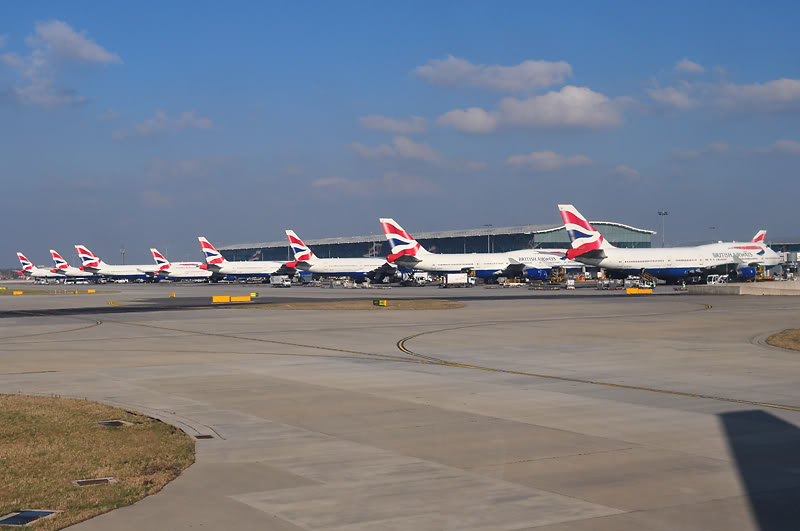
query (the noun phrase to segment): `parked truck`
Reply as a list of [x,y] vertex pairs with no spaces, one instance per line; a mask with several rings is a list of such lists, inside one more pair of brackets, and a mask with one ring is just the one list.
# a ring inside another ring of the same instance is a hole
[[270,286],[277,287],[291,287],[292,282],[290,277],[285,275],[274,275],[270,276]]
[[475,279],[466,273],[451,273],[445,274],[442,278],[442,282],[439,287],[468,287],[474,284]]

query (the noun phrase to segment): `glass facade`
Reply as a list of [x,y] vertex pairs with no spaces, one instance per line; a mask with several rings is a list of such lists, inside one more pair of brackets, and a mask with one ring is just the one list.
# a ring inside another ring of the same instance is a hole
[[[448,235],[444,233],[441,237],[417,239],[429,251],[445,254],[468,253],[503,252],[527,248],[569,248],[569,241],[566,231],[563,227],[551,229],[527,232],[517,232],[471,236]],[[390,250],[383,236],[376,235],[374,241],[355,242],[351,243],[309,244],[317,256],[323,258],[374,256],[387,256]],[[594,225],[609,242],[618,247],[651,247],[651,239],[653,232],[611,223],[595,222]],[[293,259],[287,245],[267,244],[262,247],[244,247],[219,251],[229,260],[248,260],[252,259],[284,261]]]

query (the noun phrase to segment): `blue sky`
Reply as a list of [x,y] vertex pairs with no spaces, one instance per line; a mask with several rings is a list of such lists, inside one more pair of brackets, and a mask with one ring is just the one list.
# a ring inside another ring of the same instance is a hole
[[662,5],[639,2],[508,3],[466,2],[240,3],[191,2],[119,4],[45,2],[7,5],[0,21],[0,175],[4,192],[0,264],[14,266],[14,252],[21,250],[38,263],[48,263],[49,247],[71,257],[74,243],[83,243],[113,264],[124,244],[128,261],[149,261],[148,247],[164,247],[172,259],[199,258],[198,234],[220,244],[280,240],[286,227],[307,238],[378,232],[378,216],[392,216],[412,231],[533,223],[558,223],[557,202],[572,202],[588,217],[658,229],[657,209],[668,209],[667,241],[674,244],[712,238],[743,239],[766,227],[769,238],[800,238],[795,222],[800,186],[800,40],[794,24],[800,19],[798,3],[674,2]]

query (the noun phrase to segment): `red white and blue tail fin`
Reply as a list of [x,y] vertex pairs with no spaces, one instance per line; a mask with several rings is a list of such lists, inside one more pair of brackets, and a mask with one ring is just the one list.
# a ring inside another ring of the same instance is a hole
[[758,231],[756,235],[753,237],[752,242],[757,243],[765,243],[765,239],[767,231],[763,229]]
[[294,266],[298,262],[313,262],[316,258],[311,249],[307,246],[304,243],[293,230],[285,230],[289,243],[294,255]]
[[69,267],[68,263],[57,251],[50,249],[51,258],[55,264],[57,270],[62,271],[66,271]]
[[201,245],[202,251],[204,255],[207,266],[219,266],[227,262],[226,260],[206,238],[201,236],[198,239]]
[[88,248],[83,245],[75,245],[76,251],[80,259],[82,264],[81,268],[95,269],[99,268],[103,261],[97,256],[92,253]]
[[558,205],[560,213],[570,240],[572,248],[568,250],[567,255],[569,259],[586,254],[591,251],[595,251],[600,249],[614,247],[603,238],[603,237],[586,219],[573,205]]
[[34,268],[33,264],[30,260],[26,258],[24,254],[18,251],[17,253],[18,258],[22,267],[22,271],[28,273],[32,272]]
[[168,270],[170,266],[170,262],[166,258],[166,257],[155,248],[150,249],[152,255],[155,262],[158,267],[158,271]]
[[390,218],[380,218],[380,223],[384,233],[391,247],[391,252],[387,258],[390,263],[404,256],[415,258],[420,255],[431,254],[423,247],[406,231],[394,220]]

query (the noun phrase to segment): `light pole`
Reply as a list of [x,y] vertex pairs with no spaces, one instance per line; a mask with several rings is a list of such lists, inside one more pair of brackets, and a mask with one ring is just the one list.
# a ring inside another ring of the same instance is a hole
[[668,211],[664,210],[659,210],[658,213],[661,219],[662,229],[662,248],[666,247],[665,246],[665,234],[664,230],[665,224],[665,218],[668,214]]
[[711,232],[712,239],[712,243],[716,240],[715,233],[712,231],[716,230],[717,227],[715,226],[709,226],[709,230],[713,232]]
[[121,247],[120,251],[122,259],[122,265],[125,265],[125,255],[126,251],[123,244]]
[[[490,253],[490,235],[487,230],[487,253]],[[484,224],[484,228],[485,227],[489,228],[493,226],[492,224]]]

